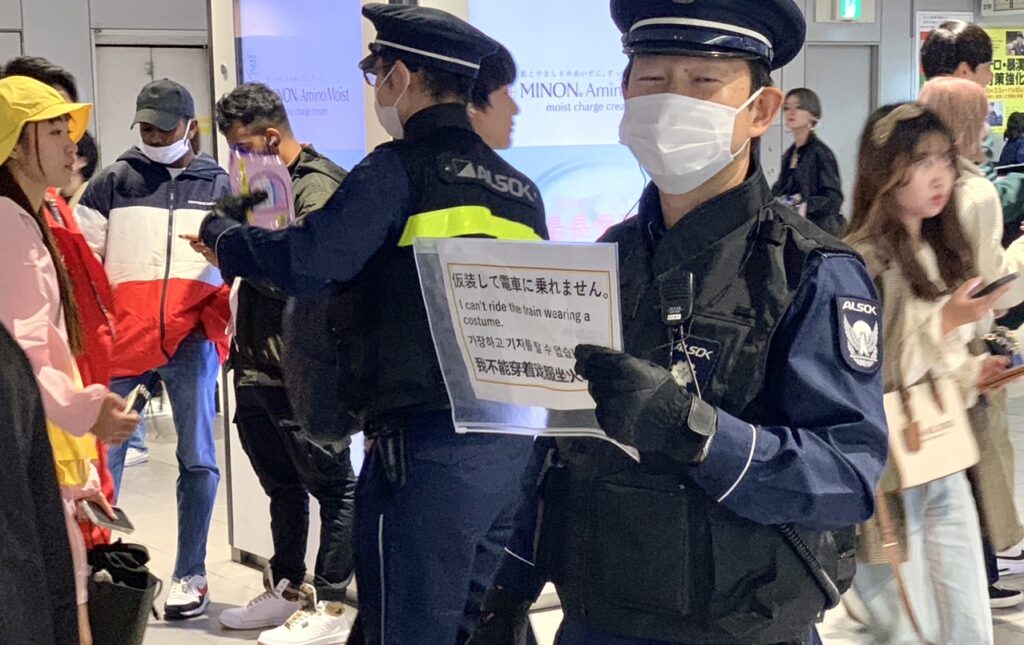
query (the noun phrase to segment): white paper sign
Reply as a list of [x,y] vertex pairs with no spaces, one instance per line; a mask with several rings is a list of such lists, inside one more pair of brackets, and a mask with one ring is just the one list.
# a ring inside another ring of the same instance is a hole
[[437,252],[445,280],[445,289],[459,346],[475,395],[484,400],[556,410],[594,409],[586,383],[575,371],[574,347],[583,342],[622,350],[616,251],[613,245],[526,243],[462,238],[437,241]]

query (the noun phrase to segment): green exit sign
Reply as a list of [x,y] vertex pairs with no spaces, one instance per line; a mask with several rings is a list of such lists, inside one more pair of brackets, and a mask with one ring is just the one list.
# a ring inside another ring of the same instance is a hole
[[863,0],[837,0],[838,6],[838,18],[842,20],[860,20],[863,16]]

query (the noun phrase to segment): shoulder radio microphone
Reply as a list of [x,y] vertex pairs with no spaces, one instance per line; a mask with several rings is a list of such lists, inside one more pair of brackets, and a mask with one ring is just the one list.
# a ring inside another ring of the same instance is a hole
[[695,277],[691,272],[679,269],[661,275],[658,281],[662,318],[664,325],[672,327],[681,325],[692,317],[695,288]]

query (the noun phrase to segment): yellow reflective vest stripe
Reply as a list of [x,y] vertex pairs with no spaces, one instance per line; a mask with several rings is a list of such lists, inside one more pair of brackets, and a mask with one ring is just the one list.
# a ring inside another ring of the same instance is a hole
[[543,239],[529,226],[494,215],[488,208],[481,206],[461,206],[413,215],[409,218],[398,243],[399,247],[411,246],[417,237],[430,238],[447,238],[482,235],[504,240],[538,240]]

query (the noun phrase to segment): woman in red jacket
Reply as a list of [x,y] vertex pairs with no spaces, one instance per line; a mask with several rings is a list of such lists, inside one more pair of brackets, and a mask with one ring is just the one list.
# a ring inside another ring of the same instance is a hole
[[[99,384],[109,387],[111,378],[111,354],[114,330],[112,318],[112,295],[104,267],[90,250],[66,201],[56,188],[51,187],[47,191],[44,214],[70,278],[83,329],[84,351],[75,358],[84,385]],[[114,504],[115,494],[113,480],[107,464],[107,453],[105,444],[97,439],[97,473],[100,480],[93,485],[98,485],[109,502]],[[110,531],[80,519],[79,523],[87,549],[110,542]]]

